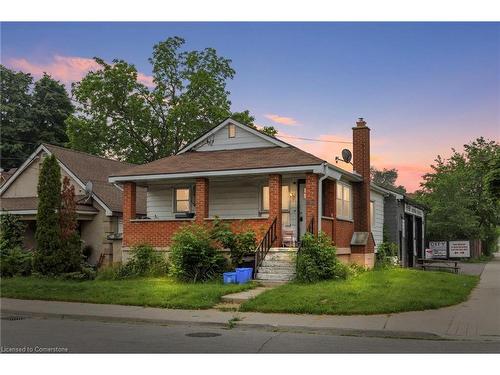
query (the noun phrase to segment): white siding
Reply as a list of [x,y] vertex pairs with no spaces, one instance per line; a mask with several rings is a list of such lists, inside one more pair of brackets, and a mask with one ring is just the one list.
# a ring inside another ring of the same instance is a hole
[[259,148],[257,147],[271,147],[276,145],[248,131],[237,126],[235,126],[236,134],[234,138],[229,138],[227,124],[207,139],[213,139],[213,145],[205,141],[205,142],[200,145],[194,147],[199,151],[210,151],[230,149]]
[[254,180],[240,180],[232,181],[229,180],[225,181],[210,181],[209,192],[209,217],[217,216],[221,218],[254,218],[259,217],[260,189],[264,181]]
[[384,198],[382,194],[372,191],[370,193],[370,199],[374,202],[375,214],[375,221],[372,225],[372,232],[374,239],[377,248],[383,241],[383,237],[384,215]]
[[147,216],[151,219],[174,219],[173,206],[173,187],[161,187],[149,186],[147,193]]

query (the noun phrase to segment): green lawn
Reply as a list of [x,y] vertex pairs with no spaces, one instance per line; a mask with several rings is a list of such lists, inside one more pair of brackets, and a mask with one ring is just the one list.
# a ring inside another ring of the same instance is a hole
[[27,277],[16,277],[12,278],[2,278],[0,285],[0,293],[2,297],[30,299],[68,301],[111,304],[147,306],[184,309],[207,309],[218,303],[223,295],[253,288],[255,284],[235,285],[227,285],[217,282],[202,283],[196,284],[179,283],[167,278],[150,278],[122,280],[65,281],[45,278]]
[[458,275],[442,272],[433,272],[404,269],[371,270],[345,281],[328,281],[311,284],[290,283],[264,293],[245,303],[240,307],[241,311],[279,312],[288,313],[333,314],[343,315],[388,313],[429,309],[433,309],[458,303],[466,300],[469,294],[480,278],[476,276]]

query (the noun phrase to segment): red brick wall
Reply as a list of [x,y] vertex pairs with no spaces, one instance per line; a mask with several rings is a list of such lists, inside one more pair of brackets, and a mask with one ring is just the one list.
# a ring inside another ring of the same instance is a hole
[[333,244],[334,242],[334,237],[335,239],[334,233],[334,229],[335,223],[334,219],[330,219],[322,218],[321,223],[321,231],[329,237],[332,241]]
[[166,247],[170,246],[172,236],[181,226],[193,223],[193,220],[153,220],[149,221],[135,221],[124,222],[123,246],[128,247],[143,244],[149,244],[155,247]]
[[195,206],[195,219],[197,223],[202,223],[204,219],[209,217],[209,182],[207,178],[197,178],[196,181]]
[[125,222],[131,219],[135,219],[136,215],[136,184],[132,182],[125,182],[123,185],[123,221]]
[[[128,222],[124,231],[123,246],[128,247],[146,243],[156,247],[167,247],[171,245],[171,241],[172,235],[185,225],[190,225],[195,222],[192,220],[154,220],[136,221]],[[237,232],[251,229],[256,233],[258,242],[262,239],[263,235],[268,229],[268,218],[260,219],[224,220],[231,223],[232,229]],[[208,225],[214,220],[212,219],[206,219],[204,222]]]
[[336,181],[329,180],[325,180],[323,184],[323,216],[332,217],[336,217]]
[[354,230],[354,223],[349,221],[339,220],[335,220],[334,231],[335,232],[334,243],[337,247],[345,248],[350,246],[351,241]]
[[282,238],[282,179],[281,175],[277,174],[270,174],[268,178],[269,190],[269,225],[276,217],[276,240],[273,246],[281,246]]
[[308,226],[312,218],[314,222],[314,231],[317,235],[318,231],[318,222],[317,218],[318,212],[318,174],[308,173],[306,176],[306,226]]

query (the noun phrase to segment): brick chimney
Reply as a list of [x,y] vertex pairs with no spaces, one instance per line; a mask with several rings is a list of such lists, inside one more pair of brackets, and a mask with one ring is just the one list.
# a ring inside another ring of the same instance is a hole
[[354,206],[353,215],[355,232],[363,232],[368,233],[368,240],[366,245],[362,246],[352,246],[352,253],[365,254],[362,262],[368,267],[373,261],[374,243],[371,235],[370,210],[370,130],[363,118],[359,118],[353,130],[353,167],[354,171],[363,177],[363,181],[354,184],[353,189]]

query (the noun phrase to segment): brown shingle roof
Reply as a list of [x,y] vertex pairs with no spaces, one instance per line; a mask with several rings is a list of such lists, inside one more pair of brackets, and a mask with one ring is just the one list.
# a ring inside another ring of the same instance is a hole
[[[0,198],[0,209],[8,211],[27,210],[37,210],[38,204],[38,197],[18,197],[14,198]],[[76,205],[76,210],[79,211],[93,212],[97,213],[97,210],[91,205],[80,203]],[[76,196],[75,199],[78,202],[85,198],[84,196]]]
[[[122,212],[122,191],[112,184],[108,182],[108,176],[112,174],[119,173],[124,170],[131,168],[134,164],[127,163],[91,155],[86,153],[65,148],[48,144],[43,145],[61,162],[69,169],[85,184],[90,180],[93,184],[93,191],[113,212]],[[137,194],[137,213],[146,214],[146,192],[138,189]]]
[[271,147],[228,150],[210,151],[199,151],[189,152],[164,158],[142,165],[131,167],[112,174],[112,176],[132,176],[158,174],[215,171],[280,167],[318,165],[325,161],[313,155],[292,146],[288,147]]

